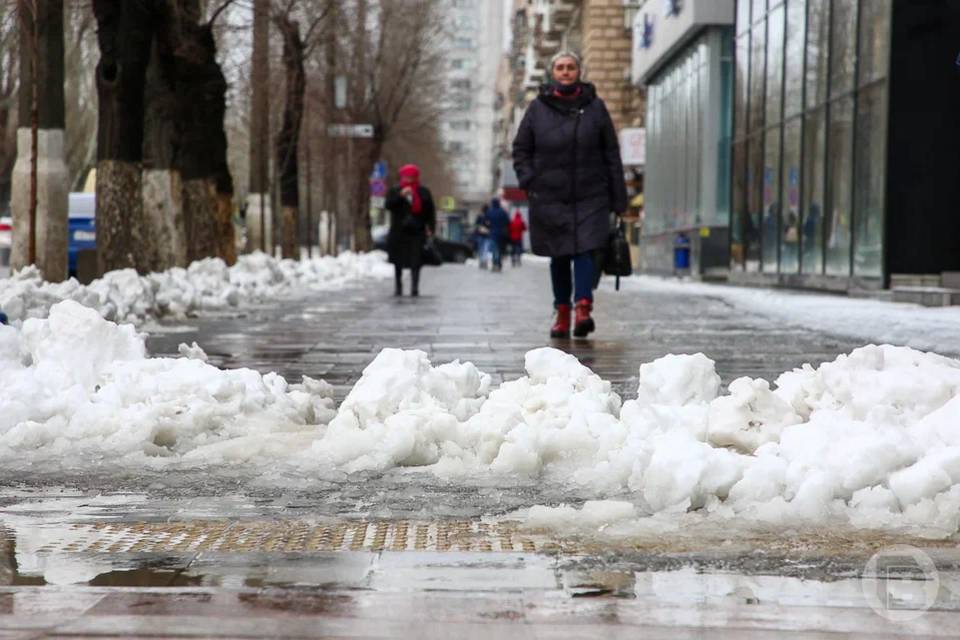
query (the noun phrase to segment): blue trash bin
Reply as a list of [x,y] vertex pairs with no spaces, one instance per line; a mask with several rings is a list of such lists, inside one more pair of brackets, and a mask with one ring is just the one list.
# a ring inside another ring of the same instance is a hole
[[68,216],[69,220],[68,237],[68,269],[70,277],[78,277],[78,256],[81,251],[96,250],[95,198],[95,194],[89,193],[70,193],[69,198],[69,205]]
[[690,263],[691,243],[689,237],[684,233],[678,233],[675,239],[674,246],[674,272],[687,271],[690,269]]

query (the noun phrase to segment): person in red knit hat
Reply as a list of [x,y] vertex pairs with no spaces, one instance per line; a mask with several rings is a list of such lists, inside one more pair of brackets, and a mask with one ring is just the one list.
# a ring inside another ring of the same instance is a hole
[[415,297],[419,295],[419,278],[423,260],[423,248],[427,238],[435,232],[436,222],[436,211],[432,195],[428,189],[420,184],[420,170],[416,165],[408,164],[399,169],[399,184],[390,189],[385,200],[385,208],[390,211],[390,226],[387,241],[389,259],[395,269],[395,296],[401,296],[403,291],[402,282],[402,269],[409,269],[411,273],[411,296]]

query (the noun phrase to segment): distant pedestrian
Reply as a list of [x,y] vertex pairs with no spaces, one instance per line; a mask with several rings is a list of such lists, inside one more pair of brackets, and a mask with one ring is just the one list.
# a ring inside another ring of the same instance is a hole
[[[606,247],[611,229],[610,212],[621,214],[627,209],[626,188],[617,134],[604,102],[597,95],[593,85],[582,81],[580,57],[568,51],[554,55],[550,65],[551,81],[541,88],[538,96],[527,109],[513,143],[513,159],[520,186],[528,192],[530,207],[530,233],[533,254],[551,257],[551,276],[557,317],[551,329],[551,338],[570,337],[571,294],[575,295],[576,311],[573,332],[575,337],[584,337],[596,328],[592,317],[594,268],[592,252]],[[571,273],[571,264],[575,273],[575,285]]]
[[421,267],[423,263],[423,249],[428,237],[435,233],[436,221],[436,211],[431,192],[420,184],[420,171],[416,165],[408,164],[399,169],[399,185],[392,187],[386,196],[385,205],[390,212],[390,226],[387,243],[389,259],[395,268],[395,296],[401,296],[403,292],[402,281],[402,269],[411,269],[411,296],[415,297],[419,295],[419,279]]
[[477,255],[480,269],[486,269],[488,257],[486,253],[487,248],[486,239],[489,234],[488,221],[487,219],[488,205],[483,205],[481,212],[477,217],[474,225],[473,234],[474,250]]
[[492,257],[492,270],[498,272],[502,270],[502,258],[504,247],[508,240],[510,220],[508,213],[502,207],[498,198],[493,198],[486,214],[487,225],[489,232],[487,239],[489,251]]
[[521,266],[521,262],[523,250],[523,242],[524,234],[527,230],[527,225],[522,216],[519,210],[514,212],[514,216],[510,223],[509,232],[512,251],[511,250],[512,264],[513,267]]

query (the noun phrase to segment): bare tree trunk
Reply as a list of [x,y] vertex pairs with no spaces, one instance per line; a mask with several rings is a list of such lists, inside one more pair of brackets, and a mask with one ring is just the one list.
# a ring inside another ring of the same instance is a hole
[[30,264],[36,264],[45,280],[62,281],[67,275],[67,201],[68,178],[63,155],[64,123],[64,60],[63,9],[62,0],[18,0],[21,80],[19,102],[18,159],[13,172],[12,210],[14,233],[11,263],[14,269]]
[[97,84],[99,100],[98,123],[97,228],[98,265],[100,272],[131,267],[145,273],[150,267],[150,256],[155,253],[147,244],[153,240],[145,233],[142,202],[142,173],[144,118],[144,95],[146,72],[152,40],[154,17],[151,3],[146,0],[94,0],[93,7],[98,26],[98,39],[100,59],[97,69]]
[[174,167],[175,153],[180,142],[177,121],[177,97],[174,61],[175,40],[179,29],[176,23],[176,14],[168,4],[158,25],[146,78],[144,126],[144,165],[142,194],[145,231],[153,239],[150,256],[151,268],[158,271],[176,266],[187,267],[186,229],[183,213],[183,190],[180,172]]
[[[218,185],[226,185],[226,139],[224,127],[226,80],[216,59],[216,45],[210,24],[197,24],[200,14],[198,0],[179,0],[180,18],[179,34],[174,63],[178,99],[177,118],[182,138],[174,161],[183,178],[183,207],[187,241],[187,260],[191,261],[221,255],[227,241],[222,236],[228,233],[232,241],[232,224],[227,230],[222,218],[222,208]],[[226,206],[228,216],[231,207]]]
[[339,218],[339,196],[338,189],[339,183],[337,179],[339,153],[335,145],[336,141],[329,134],[329,126],[335,122],[335,102],[337,66],[337,39],[339,23],[339,13],[336,6],[335,0],[331,0],[332,6],[325,49],[325,65],[327,76],[325,99],[325,108],[326,120],[324,130],[325,151],[323,160],[324,176],[324,208],[327,212],[327,255],[336,255],[338,246],[337,237],[339,233],[337,222]]
[[270,0],[254,0],[254,10],[253,45],[251,70],[250,170],[249,181],[250,187],[247,208],[248,249],[266,251],[271,243],[271,213],[269,205],[269,118],[270,114],[269,91],[269,44],[270,22]]
[[282,218],[282,231],[281,250],[284,258],[299,259],[299,165],[298,161],[300,132],[303,114],[306,84],[304,66],[304,48],[298,23],[285,16],[277,20],[283,39],[283,57],[286,74],[286,97],[281,128],[276,141],[277,160],[280,177],[280,191]]

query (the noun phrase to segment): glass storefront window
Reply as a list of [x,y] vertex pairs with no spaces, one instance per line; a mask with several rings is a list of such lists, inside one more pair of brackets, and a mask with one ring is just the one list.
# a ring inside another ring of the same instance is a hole
[[804,139],[803,201],[801,224],[802,272],[806,274],[822,274],[823,260],[823,220],[825,204],[824,193],[826,131],[824,109],[820,108],[805,116]]
[[801,178],[801,144],[802,118],[797,118],[786,123],[784,130],[781,197],[781,228],[780,273],[797,273],[799,269],[799,252],[801,228],[800,192]]
[[829,29],[829,23],[830,2],[815,0],[807,3],[806,102],[807,108],[816,107],[827,99],[826,91],[828,77]]
[[733,187],[732,202],[733,212],[731,234],[731,261],[734,268],[744,269],[745,264],[747,231],[748,227],[748,174],[746,162],[747,158],[747,143],[744,141],[733,144]]
[[857,0],[833,0],[831,36],[830,69],[831,95],[839,95],[853,89],[856,63],[857,25]]
[[761,240],[762,254],[762,271],[769,273],[778,273],[779,264],[780,208],[780,127],[767,130],[765,137],[765,147],[763,167],[762,207],[762,236]]
[[750,50],[749,31],[738,38],[736,44],[736,65],[734,118],[736,130],[735,137],[739,139],[746,135],[748,128],[747,115],[749,68],[749,58]]
[[755,272],[760,270],[761,254],[761,223],[763,211],[763,187],[764,157],[763,134],[758,134],[749,140],[748,157],[748,176],[747,180],[748,198],[748,214],[746,218],[744,234],[745,248],[745,267],[749,271]]
[[751,0],[737,0],[736,31],[738,35],[748,31],[750,27],[750,16]]
[[766,126],[782,121],[784,30],[784,9],[782,5],[769,12],[767,34],[767,53],[766,68],[767,72],[766,85]]
[[854,246],[854,275],[873,277],[883,277],[883,254],[882,247],[885,205],[886,145],[888,99],[885,83],[868,88],[861,92],[858,99],[855,145],[854,215],[855,223]]
[[788,0],[786,19],[785,67],[785,119],[802,112],[803,107],[803,82],[806,12],[805,0]]
[[863,85],[886,76],[888,74],[890,42],[891,0],[869,0],[861,3],[860,28],[860,52],[858,85]]
[[853,97],[847,97],[834,102],[830,107],[829,113],[828,192],[829,204],[825,218],[826,274],[831,275],[850,275],[852,203],[853,113]]
[[764,100],[766,24],[762,22],[753,28],[751,35],[750,80],[749,125],[750,132],[755,131],[764,125]]
[[752,0],[752,16],[751,16],[753,23],[757,23],[763,17],[766,12],[767,8],[767,0]]

